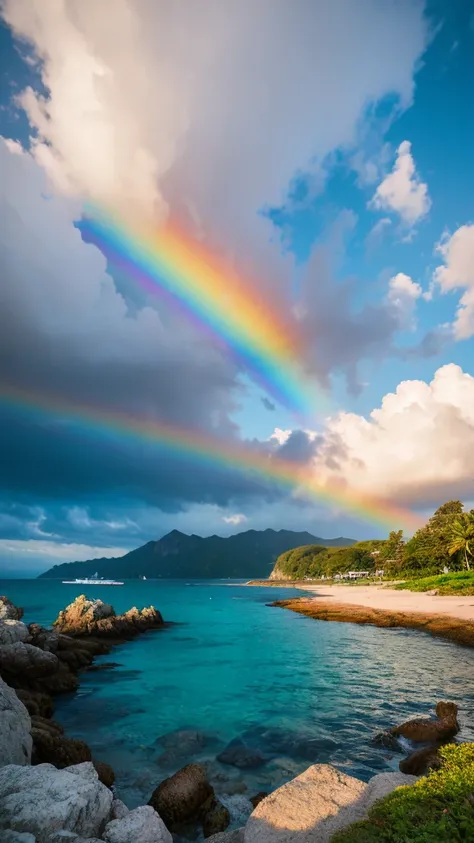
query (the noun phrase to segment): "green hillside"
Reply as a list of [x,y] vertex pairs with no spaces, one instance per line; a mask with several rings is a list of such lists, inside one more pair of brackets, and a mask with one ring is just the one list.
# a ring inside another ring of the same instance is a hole
[[373,550],[381,550],[387,542],[383,540],[366,540],[347,547],[328,547],[320,545],[307,545],[286,551],[279,556],[271,575],[270,579],[286,579],[295,580],[307,578],[319,579],[323,576],[332,576],[337,573],[343,573],[351,570],[368,571],[374,572],[378,565],[377,558],[370,555]]

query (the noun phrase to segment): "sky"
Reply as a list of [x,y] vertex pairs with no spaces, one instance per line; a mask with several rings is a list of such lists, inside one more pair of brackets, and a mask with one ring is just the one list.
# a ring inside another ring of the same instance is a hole
[[441,503],[455,497],[474,505],[474,116],[474,10],[466,0],[260,0],[199,0],[191,7],[183,0],[1,0],[0,5],[0,264],[2,268],[0,320],[0,575],[32,576],[59,562],[118,555],[175,529],[204,536],[264,528],[306,530],[318,536],[380,537],[401,526],[407,535]]

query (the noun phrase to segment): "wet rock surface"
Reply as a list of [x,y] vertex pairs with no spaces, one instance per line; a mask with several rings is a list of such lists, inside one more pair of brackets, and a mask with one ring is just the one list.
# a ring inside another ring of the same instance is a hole
[[0,620],[20,620],[23,616],[24,612],[22,608],[16,606],[5,596],[0,596]]
[[0,764],[26,765],[30,763],[32,750],[31,723],[28,711],[12,689],[0,677]]
[[172,776],[166,779],[154,790],[149,803],[161,817],[170,831],[182,824],[188,823],[201,817],[203,809],[207,800],[214,797],[214,792],[206,777],[205,769],[200,764],[189,764]]
[[220,763],[234,766],[240,768],[254,768],[259,767],[266,763],[266,759],[259,748],[252,747],[239,738],[231,741],[217,757],[217,759]]
[[415,718],[391,729],[391,734],[396,737],[401,736],[415,743],[439,743],[450,740],[459,732],[459,725],[457,719],[458,708],[453,702],[439,702],[436,707],[436,711],[437,719]]
[[430,746],[416,751],[406,758],[401,760],[399,764],[400,772],[410,775],[419,776],[425,775],[431,770],[435,770],[440,768],[442,764],[438,746]]

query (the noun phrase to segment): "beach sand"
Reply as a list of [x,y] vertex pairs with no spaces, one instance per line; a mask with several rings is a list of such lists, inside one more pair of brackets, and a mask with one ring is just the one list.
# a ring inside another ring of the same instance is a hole
[[310,593],[306,596],[273,602],[271,605],[290,610],[318,620],[336,622],[347,622],[359,624],[369,624],[386,628],[404,628],[422,631],[435,636],[445,638],[465,646],[474,647],[474,597],[438,596],[406,591],[399,591],[378,586],[323,586],[308,584],[301,584],[296,587]]
[[325,600],[331,599],[334,603],[358,606],[392,612],[405,612],[424,613],[431,617],[435,616],[444,615],[462,620],[474,622],[474,595],[468,596],[436,596],[425,593],[391,589],[380,586],[324,586],[307,584],[302,584],[297,587]]

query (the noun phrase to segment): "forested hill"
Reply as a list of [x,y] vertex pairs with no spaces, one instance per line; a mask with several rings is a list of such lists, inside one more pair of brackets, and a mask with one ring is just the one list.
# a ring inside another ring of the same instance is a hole
[[269,576],[278,556],[285,551],[303,544],[315,544],[333,547],[340,547],[352,545],[354,540],[341,537],[327,540],[314,536],[309,533],[267,529],[263,531],[250,530],[224,539],[216,535],[205,538],[194,535],[190,536],[174,530],[157,541],[151,541],[119,558],[103,558],[57,565],[39,576],[50,578],[72,579],[93,576],[96,572],[102,577],[127,579],[142,576],[149,578],[265,578]]
[[282,553],[278,558],[269,579],[280,580],[304,579],[306,577],[317,579],[324,575],[331,577],[335,574],[352,570],[366,570],[372,573],[377,566],[377,556],[372,556],[373,551],[381,552],[387,542],[382,540],[369,540],[356,543],[352,542],[350,546],[339,547],[316,544],[307,545],[291,549]]

